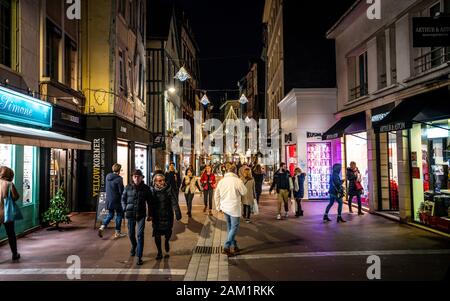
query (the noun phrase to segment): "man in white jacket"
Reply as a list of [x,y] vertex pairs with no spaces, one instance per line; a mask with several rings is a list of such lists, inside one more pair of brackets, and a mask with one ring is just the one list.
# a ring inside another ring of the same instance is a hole
[[232,256],[236,255],[239,251],[235,237],[239,228],[242,207],[241,198],[246,194],[247,190],[243,182],[236,174],[236,166],[232,165],[227,168],[227,172],[222,180],[219,182],[215,192],[215,201],[217,210],[223,212],[227,223],[228,235],[224,247],[223,253]]

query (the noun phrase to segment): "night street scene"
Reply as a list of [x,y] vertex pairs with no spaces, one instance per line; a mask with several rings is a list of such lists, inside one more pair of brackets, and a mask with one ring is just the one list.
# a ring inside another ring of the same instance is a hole
[[[316,293],[328,282],[355,282],[383,284],[430,281],[446,284],[422,288],[431,294],[449,289],[450,271],[450,0],[69,0],[0,0],[0,284],[20,287],[26,283],[60,285],[97,285],[124,292],[128,286],[166,290],[165,298],[192,297],[199,299],[238,296],[288,297],[304,283],[314,284]],[[414,293],[418,286],[402,290]]]

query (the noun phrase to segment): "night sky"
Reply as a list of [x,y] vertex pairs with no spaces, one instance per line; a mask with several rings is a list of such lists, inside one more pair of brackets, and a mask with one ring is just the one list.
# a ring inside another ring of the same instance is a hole
[[[178,4],[185,10],[193,28],[194,34],[200,49],[201,88],[207,90],[237,89],[237,82],[247,73],[250,59],[261,57],[262,43],[262,18],[264,7],[264,0],[177,0]],[[339,18],[330,22],[326,15],[326,2],[333,1],[333,10],[338,9],[332,13],[340,17],[350,6],[355,0],[327,0],[321,1],[317,0],[310,3],[312,14],[308,17],[315,16],[311,21],[312,25],[317,22],[324,22],[331,23],[325,27],[330,28]],[[220,101],[224,96],[225,92],[210,93],[208,98],[215,102]],[[228,92],[228,98],[238,98],[238,92]],[[325,31],[322,36],[325,38]]]

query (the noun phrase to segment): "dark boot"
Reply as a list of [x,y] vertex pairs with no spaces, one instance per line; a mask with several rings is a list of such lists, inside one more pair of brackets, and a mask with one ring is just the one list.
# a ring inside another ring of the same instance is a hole
[[329,222],[332,220],[330,219],[329,219],[328,215],[324,215],[323,220],[325,222]]
[[359,212],[358,213],[359,216],[361,216],[365,214],[361,211]]
[[346,221],[341,218],[343,217],[339,216],[338,215],[337,222],[338,223],[345,223]]

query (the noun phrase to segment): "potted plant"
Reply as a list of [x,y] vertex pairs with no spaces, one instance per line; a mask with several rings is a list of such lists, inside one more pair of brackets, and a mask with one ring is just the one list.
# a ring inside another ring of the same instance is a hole
[[63,189],[59,189],[54,197],[50,202],[50,208],[44,213],[43,217],[43,221],[50,224],[54,224],[54,227],[47,230],[56,230],[61,231],[61,228],[59,226],[61,223],[68,224],[72,221],[69,216],[70,210],[67,205]]

